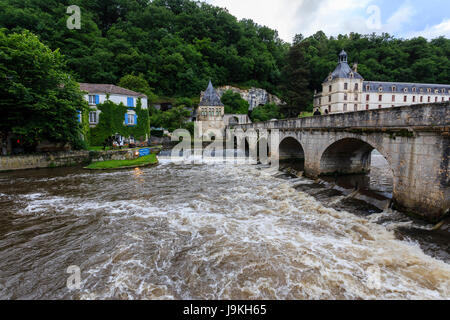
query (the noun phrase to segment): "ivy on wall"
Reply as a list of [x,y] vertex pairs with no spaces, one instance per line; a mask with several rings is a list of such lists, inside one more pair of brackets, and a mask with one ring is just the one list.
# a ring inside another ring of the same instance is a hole
[[119,134],[125,137],[133,136],[137,140],[145,141],[146,136],[150,136],[150,122],[148,110],[143,108],[139,98],[136,107],[132,109],[136,112],[137,118],[137,125],[133,126],[126,126],[124,123],[126,114],[129,108],[122,103],[116,104],[108,99],[104,103],[97,105],[97,109],[101,111],[99,118],[99,122],[95,128],[91,128],[89,140],[91,146],[99,146],[109,137],[116,134]]

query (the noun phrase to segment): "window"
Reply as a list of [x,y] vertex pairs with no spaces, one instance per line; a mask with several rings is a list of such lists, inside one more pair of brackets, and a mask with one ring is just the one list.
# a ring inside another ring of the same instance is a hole
[[443,89],[441,90],[442,94],[445,94],[445,89]]
[[219,116],[220,114],[220,109],[216,109],[216,116]]
[[381,109],[382,107],[382,105],[379,105],[378,108]]
[[319,98],[319,105],[321,105],[321,98]]
[[404,98],[404,102],[407,102],[407,96],[405,94]]
[[431,102],[431,97],[428,97],[428,102]]
[[358,91],[359,89],[359,85],[357,82],[355,85],[355,90]]
[[368,93],[366,96],[366,101],[369,101],[370,100],[370,96]]
[[332,99],[331,95],[329,95],[328,100],[330,103],[331,101],[331,97]]
[[392,91],[395,92],[396,92],[396,86],[392,86]]
[[424,88],[420,88],[420,91],[422,94],[424,90],[422,89]]
[[370,91],[370,85],[366,85],[366,91]]
[[356,103],[354,106],[354,111],[358,111],[358,106]]
[[436,88],[435,93],[438,94],[439,92],[438,88],[437,90]]
[[355,94],[355,101],[358,101],[358,96],[359,95]]
[[395,102],[395,95],[392,95],[392,102]]
[[[444,96],[443,98],[442,96],[442,102],[446,101],[445,100]],[[81,121],[80,120],[80,122],[81,122]]]
[[404,88],[404,92],[407,93],[408,92],[408,88]]
[[412,88],[412,92],[416,92],[418,90],[415,88],[416,87]]
[[332,85],[330,85],[329,88],[329,92],[333,91],[332,90]]
[[97,122],[97,112],[95,111],[93,111],[89,113],[89,123],[94,124],[98,123]]
[[413,102],[416,102],[416,98],[417,97],[413,96]]
[[438,102],[438,97],[435,97],[435,102]]
[[343,111],[346,112],[347,110],[347,104],[344,104],[343,107]]
[[134,98],[130,97],[128,97],[127,100],[127,107],[134,107]]
[[427,91],[429,93],[431,93],[431,88],[428,88]]
[[128,120],[128,125],[133,125],[137,124],[135,122],[135,115],[133,114],[127,114]]
[[383,88],[381,87],[379,87],[378,91],[381,92],[383,91]]
[[366,104],[366,110],[369,110],[369,104]]
[[100,96],[96,95],[89,95],[89,103],[90,105],[94,105],[99,104],[99,99],[98,97]]
[[344,94],[344,100],[347,101],[348,97],[347,98],[347,94]]
[[420,102],[423,102],[423,96],[420,97]]
[[382,95],[379,95],[379,100],[381,103],[382,99]]
[[344,90],[348,90],[348,83],[344,83]]

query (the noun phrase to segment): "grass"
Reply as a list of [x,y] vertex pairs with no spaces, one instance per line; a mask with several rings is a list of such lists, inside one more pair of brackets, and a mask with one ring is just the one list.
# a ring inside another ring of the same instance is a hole
[[129,167],[135,167],[150,165],[158,163],[157,159],[156,154],[152,154],[147,156],[142,157],[132,160],[113,160],[101,162],[92,163],[92,164],[86,167],[86,169],[99,170],[113,169],[117,169]]
[[313,116],[313,112],[302,112],[299,116],[299,118],[311,117]]

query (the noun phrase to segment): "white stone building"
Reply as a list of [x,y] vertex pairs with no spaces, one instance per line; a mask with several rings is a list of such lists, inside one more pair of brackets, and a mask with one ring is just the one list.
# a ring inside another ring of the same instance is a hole
[[322,92],[314,95],[314,109],[319,108],[323,114],[341,113],[394,107],[397,106],[450,101],[450,85],[409,83],[389,82],[365,81],[361,75],[357,72],[357,64],[352,68],[348,65],[346,52],[342,51],[339,56],[338,66],[325,80],[322,85]]
[[85,92],[85,100],[89,102],[90,109],[89,118],[89,123],[91,127],[95,127],[99,121],[99,115],[101,111],[97,109],[96,105],[103,103],[108,99],[117,104],[123,103],[128,109],[127,113],[124,116],[124,125],[129,126],[136,126],[138,121],[135,109],[140,98],[142,109],[148,109],[148,101],[147,96],[124,88],[109,84],[98,84],[80,83],[80,87],[81,91]]

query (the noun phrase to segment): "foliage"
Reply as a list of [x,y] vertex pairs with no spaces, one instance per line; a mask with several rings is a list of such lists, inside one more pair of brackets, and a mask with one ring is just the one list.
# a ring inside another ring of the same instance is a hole
[[90,130],[90,139],[91,145],[97,146],[101,145],[111,135],[119,134],[125,137],[133,136],[136,139],[145,141],[146,135],[150,136],[150,123],[149,114],[147,109],[142,109],[139,99],[137,105],[134,109],[137,115],[137,126],[124,126],[125,115],[129,109],[121,103],[117,104],[109,100],[108,100],[101,104],[97,105],[97,108],[101,111],[98,125]]
[[[195,96],[205,89],[210,78],[217,85],[254,81],[258,86],[274,92],[280,77],[280,66],[288,45],[278,38],[277,32],[266,27],[260,26],[250,20],[239,21],[224,9],[201,2],[186,0],[161,0],[147,1],[125,0],[0,0],[0,27],[4,27],[12,31],[31,30],[53,49],[59,48],[68,58],[68,65],[77,75],[76,79],[81,82],[98,83],[118,83],[123,76],[131,74],[139,75],[143,72],[143,77],[158,96]],[[65,11],[69,5],[80,5],[82,16],[82,30],[68,30],[65,23],[69,16]]]
[[148,99],[148,103],[150,104],[156,101],[158,97],[154,94],[147,81],[144,79],[143,74],[138,75],[140,76],[130,75],[126,75],[119,80],[118,86],[132,90],[136,92],[141,93],[146,95]]
[[113,160],[93,163],[86,167],[88,169],[100,170],[113,169],[137,166],[135,167],[150,165],[158,163],[157,158],[155,154],[151,154],[151,155],[140,157],[136,159],[130,160]]
[[84,100],[78,84],[64,70],[65,66],[63,57],[58,50],[53,51],[42,43],[32,34],[26,31],[20,34],[14,33],[7,35],[4,30],[0,30],[0,94],[1,98],[0,103],[0,135],[5,137],[10,133],[16,135],[27,150],[32,151],[39,142],[46,140],[57,143],[70,143],[73,148],[81,148],[85,146],[81,139],[82,130],[78,120],[77,110],[83,111],[87,108],[87,104]]
[[282,113],[281,112],[280,107],[273,103],[272,103],[261,106],[260,106],[254,109],[251,114],[251,118],[253,122],[261,122],[268,121],[274,119],[282,119],[283,117]]
[[310,74],[309,70],[305,64],[303,49],[304,43],[293,44],[287,55],[286,67],[283,70],[283,81],[282,85],[283,97],[287,104],[283,106],[283,113],[288,117],[297,116],[302,111],[306,110],[311,103],[312,105],[312,98],[308,86],[309,86]]
[[225,106],[225,113],[228,114],[248,114],[249,108],[249,103],[245,100],[243,99],[239,93],[235,93],[230,90],[228,90],[222,95],[221,100],[222,102]]

